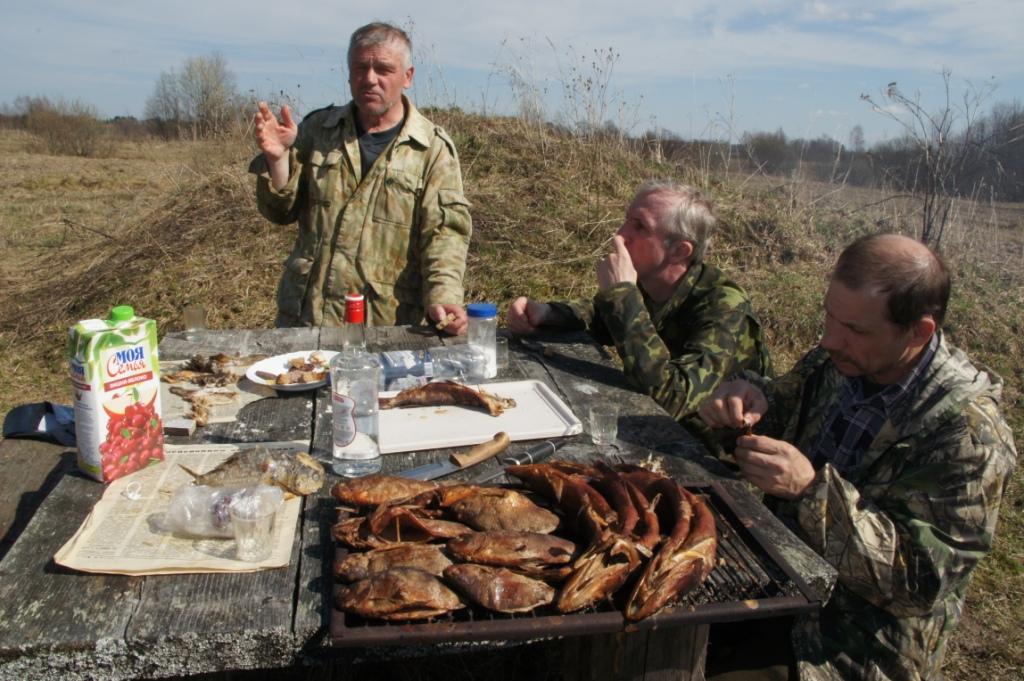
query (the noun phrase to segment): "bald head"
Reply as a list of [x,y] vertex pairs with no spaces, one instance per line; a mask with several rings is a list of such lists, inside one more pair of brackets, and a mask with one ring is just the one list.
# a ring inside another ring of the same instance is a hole
[[934,320],[939,328],[944,320],[950,290],[950,278],[946,267],[942,260],[924,244],[905,236],[893,234],[879,234],[862,237],[848,246],[838,258],[832,278],[852,290],[865,291],[873,295],[885,295],[888,299],[887,308],[891,322],[905,328],[929,314]]

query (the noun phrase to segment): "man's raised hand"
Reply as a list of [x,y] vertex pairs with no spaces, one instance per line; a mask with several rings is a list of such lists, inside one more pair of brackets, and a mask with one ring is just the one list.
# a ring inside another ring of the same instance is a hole
[[612,243],[613,251],[597,263],[596,270],[599,289],[603,290],[620,283],[636,283],[638,276],[622,236],[618,235],[613,236]]
[[287,104],[281,107],[281,117],[280,122],[275,116],[266,103],[261,101],[258,105],[258,110],[254,118],[255,138],[259,147],[267,157],[267,161],[275,161],[284,157],[295,141],[298,131],[297,126],[292,117],[290,109]]

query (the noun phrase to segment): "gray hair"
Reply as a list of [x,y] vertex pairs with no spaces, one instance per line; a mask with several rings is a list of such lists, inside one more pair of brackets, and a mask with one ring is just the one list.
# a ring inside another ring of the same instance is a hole
[[405,31],[391,24],[383,22],[373,22],[357,29],[351,36],[347,54],[347,60],[350,65],[354,52],[384,44],[395,43],[402,55],[403,68],[408,70],[412,65],[412,45],[411,40]]
[[711,239],[717,221],[713,213],[712,200],[694,187],[669,180],[648,180],[641,185],[636,194],[635,200],[647,195],[656,194],[667,197],[674,204],[661,217],[660,229],[665,233],[671,243],[688,240],[693,246],[692,263],[702,262],[707,246]]

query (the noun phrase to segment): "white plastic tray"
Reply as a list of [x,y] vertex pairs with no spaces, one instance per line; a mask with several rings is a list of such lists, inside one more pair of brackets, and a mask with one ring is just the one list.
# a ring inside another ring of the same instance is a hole
[[[535,380],[517,381],[474,385],[498,396],[515,399],[517,407],[506,409],[501,416],[494,417],[480,410],[453,406],[400,408],[379,410],[380,443],[382,454],[471,445],[488,440],[501,431],[506,432],[513,441],[572,435],[582,432],[581,422],[561,399],[543,382]],[[381,397],[392,397],[396,391],[381,392]]]

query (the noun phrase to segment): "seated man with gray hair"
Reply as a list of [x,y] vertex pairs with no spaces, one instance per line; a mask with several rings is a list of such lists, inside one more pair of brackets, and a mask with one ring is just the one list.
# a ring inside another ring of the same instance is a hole
[[770,361],[760,324],[744,291],[703,258],[716,222],[709,199],[692,187],[669,181],[648,181],[641,186],[627,211],[625,221],[612,240],[613,251],[596,264],[598,291],[592,300],[541,303],[521,296],[511,303],[507,316],[509,327],[516,334],[529,334],[541,328],[587,329],[598,342],[615,345],[622,360],[624,371],[631,383],[652,398],[699,437],[705,437],[706,430],[696,414],[697,407],[727,377],[749,369],[758,374],[770,373]]

